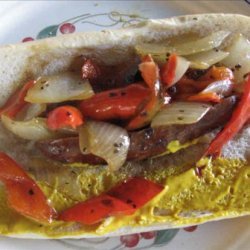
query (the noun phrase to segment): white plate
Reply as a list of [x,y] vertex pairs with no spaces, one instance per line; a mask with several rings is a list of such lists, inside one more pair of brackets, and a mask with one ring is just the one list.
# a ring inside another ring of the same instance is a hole
[[[148,18],[162,18],[176,15],[214,12],[235,13],[239,13],[249,15],[250,11],[250,0],[226,1],[196,1],[191,1],[33,1],[23,1],[19,2],[15,1],[1,1],[0,6],[0,44],[4,44],[21,42],[24,38],[35,39],[47,36],[60,35],[63,33],[80,31],[97,30],[108,28],[116,28]],[[0,250],[24,250],[28,249],[37,250],[51,249],[55,250],[78,249],[100,249],[104,250],[127,249],[124,242],[134,243],[135,249],[163,249],[167,250],[172,249],[201,249],[205,250],[218,249],[245,250],[250,249],[250,231],[249,216],[237,219],[208,223],[200,226],[192,233],[181,230],[169,230],[154,232],[149,235],[152,239],[147,239],[140,234],[124,237],[72,240],[35,240],[13,239],[5,237],[1,237],[0,244]],[[72,25],[61,25],[66,22]]]

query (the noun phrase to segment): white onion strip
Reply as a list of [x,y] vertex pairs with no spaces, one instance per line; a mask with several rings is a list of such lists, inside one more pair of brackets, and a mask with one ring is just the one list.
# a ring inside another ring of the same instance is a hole
[[110,171],[115,171],[119,169],[123,165],[126,160],[129,147],[130,143],[130,139],[126,130],[118,126],[104,122],[88,121],[83,125],[85,128],[80,130],[81,135],[80,136],[80,148],[83,153],[91,152],[91,153],[104,159],[108,163]]
[[227,52],[219,50],[215,49],[217,50],[211,50],[194,54],[191,55],[186,57],[191,63],[190,67],[196,69],[206,69],[215,64],[226,58],[229,54],[229,52]]
[[186,72],[188,70],[190,63],[191,62],[187,61],[184,57],[177,56],[177,60],[175,72],[175,76],[171,84],[170,82],[170,85],[172,85],[179,81]]
[[168,53],[175,53],[179,55],[189,55],[205,51],[211,50],[211,49],[219,47],[223,41],[230,33],[229,31],[217,31],[208,36],[194,40],[195,39],[189,40],[184,40],[183,39],[181,43],[175,43],[172,45],[157,44],[145,43],[140,44],[135,47],[136,51],[139,55],[144,55],[151,54],[156,61],[163,55],[165,56],[167,52]]
[[178,124],[190,124],[198,122],[206,113],[210,110],[211,106],[206,104],[201,103],[189,102],[175,102],[168,105],[157,114],[154,118],[151,124],[151,127],[155,127],[162,126]]
[[212,92],[217,94],[218,95],[223,97],[226,96],[230,95],[233,89],[233,82],[231,80],[227,79],[223,80],[222,80],[214,82],[208,85],[201,93],[210,93]]
[[27,121],[39,116],[41,114],[45,111],[46,111],[47,105],[43,103],[44,104],[36,103],[30,103],[19,113],[18,114],[16,118],[17,118],[17,120]]
[[90,84],[87,80],[83,80],[78,76],[73,73],[66,72],[56,75],[39,77],[36,81],[35,85],[28,91],[26,96],[25,101],[33,103],[55,103],[72,100],[81,100],[86,99],[91,97],[94,93]]
[[55,132],[50,131],[47,127],[46,120],[45,118],[34,118],[28,121],[15,121],[4,115],[1,115],[1,120],[4,126],[10,131],[21,138],[29,140],[34,140],[34,141],[53,138],[56,138],[60,137],[60,134]]
[[225,58],[222,62],[225,66],[230,68],[234,70],[234,76],[237,84],[243,82],[244,78],[245,75],[250,72],[250,42],[247,38],[240,34],[238,34],[233,41],[230,46],[226,49],[230,54],[229,56]]

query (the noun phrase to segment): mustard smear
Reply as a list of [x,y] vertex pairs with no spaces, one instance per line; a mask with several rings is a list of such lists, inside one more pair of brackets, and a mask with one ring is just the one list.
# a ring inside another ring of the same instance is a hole
[[[128,227],[148,226],[162,223],[172,227],[176,227],[205,222],[219,217],[238,216],[245,214],[250,214],[250,167],[248,163],[238,160],[228,160],[220,158],[213,161],[206,159],[202,159],[192,168],[178,175],[172,175],[168,176],[163,168],[153,173],[145,171],[144,177],[153,181],[163,184],[165,188],[162,192],[143,207],[130,216],[121,216],[111,217],[102,223],[91,226],[86,226],[76,223],[53,222],[51,225],[42,225],[15,213],[6,205],[4,188],[0,187],[0,196],[1,200],[0,211],[0,233],[6,235],[10,234],[35,233],[50,237],[60,237],[64,236],[89,234],[96,235],[103,235],[107,233],[113,232],[122,227]],[[91,194],[97,195],[107,190],[121,180],[122,178],[119,174],[102,171],[97,179],[92,178],[83,174],[77,177],[83,191],[89,188]],[[74,204],[79,201],[70,198],[66,195],[56,189],[56,186],[50,187],[46,182],[40,182],[39,184],[48,197],[55,208],[60,211]],[[200,175],[198,176],[195,170],[196,166],[200,168]],[[89,186],[90,182],[94,185]]]
[[167,146],[167,152],[170,153],[174,153],[180,150],[180,149],[184,149],[188,147],[193,144],[195,144],[200,140],[198,139],[194,139],[193,141],[182,144],[177,140],[171,141]]
[[169,143],[168,144],[166,148],[166,151],[160,154],[153,157],[154,158],[155,158],[169,154],[175,153],[180,150],[183,149],[188,148],[188,147],[197,143],[203,138],[201,137],[197,139],[195,139],[193,140],[182,144],[177,140],[172,141]]

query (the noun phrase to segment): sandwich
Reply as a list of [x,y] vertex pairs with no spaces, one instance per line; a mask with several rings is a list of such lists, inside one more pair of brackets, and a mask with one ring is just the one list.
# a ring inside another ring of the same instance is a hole
[[179,228],[211,221],[242,216],[250,214],[250,126],[250,17],[231,14],[205,14],[175,17],[159,20],[149,20],[124,29],[72,34],[21,44],[0,47],[0,86],[1,90],[0,109],[0,179],[1,183],[0,234],[17,237],[54,238],[70,237],[75,238],[127,234],[155,229]]

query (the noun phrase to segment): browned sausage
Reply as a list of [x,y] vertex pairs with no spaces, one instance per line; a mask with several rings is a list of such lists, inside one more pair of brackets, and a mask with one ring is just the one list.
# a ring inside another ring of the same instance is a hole
[[[236,96],[232,96],[225,99],[220,103],[211,108],[209,112],[197,123],[188,125],[173,125],[155,128],[147,128],[140,131],[132,132],[130,134],[130,145],[128,153],[127,160],[134,160],[145,159],[165,152],[167,144],[174,140],[178,140],[180,143],[184,143],[203,135],[225,124],[229,120],[236,102]],[[94,155],[82,155],[80,151],[78,137],[73,137],[67,138],[40,141],[36,143],[36,145],[46,157],[63,162],[82,162],[92,164],[100,164],[104,163],[104,160]]]

